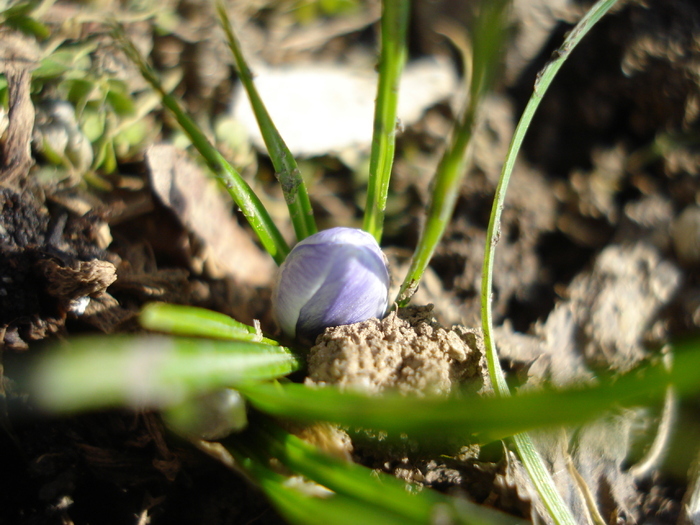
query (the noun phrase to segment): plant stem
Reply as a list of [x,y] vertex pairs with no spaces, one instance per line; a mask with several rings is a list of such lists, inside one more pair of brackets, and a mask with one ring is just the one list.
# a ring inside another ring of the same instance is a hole
[[464,178],[469,157],[469,147],[477,118],[481,100],[492,84],[500,59],[501,46],[505,38],[506,16],[508,12],[509,0],[484,0],[472,35],[473,67],[469,90],[469,99],[463,115],[456,127],[451,140],[438,166],[428,211],[426,223],[413,256],[409,270],[401,286],[396,301],[399,307],[406,306],[414,292],[438,245],[452,216],[462,180]]
[[287,244],[258,197],[241,176],[209,141],[194,121],[182,108],[177,100],[164,89],[157,74],[148,64],[125,34],[121,27],[115,26],[114,33],[126,54],[139,69],[141,74],[160,96],[164,105],[170,110],[216,177],[232,197],[258,236],[263,246],[279,265],[283,262],[290,250]]
[[406,36],[410,6],[409,0],[384,0],[381,21],[381,46],[379,62],[379,74],[370,161],[370,174],[363,226],[381,244],[384,216],[392,167],[394,158],[397,116],[399,81],[406,59]]
[[[515,130],[497,187],[487,232],[482,277],[481,301],[482,321],[489,373],[497,395],[504,396],[511,395],[499,362],[493,338],[493,325],[491,297],[495,249],[500,236],[501,217],[507,188],[519,149],[537,108],[553,79],[570,53],[599,19],[615,4],[617,0],[599,0],[568,35],[552,61],[546,65],[538,77],[531,97]],[[536,450],[528,434],[513,435],[513,442],[524,465],[551,516],[557,524],[575,524],[576,522],[557,490],[553,480],[542,459]]]
[[222,26],[226,34],[229,46],[233,54],[238,74],[248,96],[266,146],[282,189],[298,241],[316,233],[317,229],[307,190],[294,157],[276,128],[253,82],[253,76],[244,57],[239,43],[233,31],[224,6],[221,1],[217,1],[217,9]]

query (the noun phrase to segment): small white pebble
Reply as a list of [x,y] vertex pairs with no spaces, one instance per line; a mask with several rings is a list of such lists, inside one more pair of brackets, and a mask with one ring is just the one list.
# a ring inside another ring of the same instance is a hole
[[84,296],[71,301],[69,308],[69,311],[75,315],[80,316],[84,314],[86,310],[90,303],[90,296]]

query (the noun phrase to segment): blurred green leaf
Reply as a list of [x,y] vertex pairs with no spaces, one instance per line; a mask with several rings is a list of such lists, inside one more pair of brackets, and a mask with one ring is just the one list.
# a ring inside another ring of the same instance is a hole
[[[264,491],[283,516],[291,523],[302,525],[356,525],[360,523],[390,525],[423,525],[427,522],[405,517],[355,498],[334,494],[329,494],[324,497],[316,497],[298,489],[294,485],[266,477],[261,472],[263,468],[256,468],[255,472]],[[303,482],[298,480],[299,485]]]
[[80,109],[84,108],[91,95],[94,91],[96,86],[94,80],[89,80],[83,78],[79,79],[67,79],[64,81],[65,85],[68,89],[67,97],[68,101],[72,102],[75,107]]
[[348,14],[357,11],[360,7],[359,3],[355,0],[319,0],[319,5],[324,14],[334,16],[332,15]]
[[29,16],[19,14],[15,16],[6,17],[4,23],[8,26],[18,30],[39,40],[45,40],[51,36],[50,29],[44,24]]
[[[231,439],[226,446],[238,464],[248,472],[258,483],[280,513],[293,524],[308,525],[346,524],[353,525],[358,523],[387,524],[394,523],[398,525],[425,523],[418,519],[405,516],[362,499],[332,492],[325,488],[303,479],[299,476],[287,477],[270,469],[270,456],[266,446],[259,441]],[[375,483],[375,489],[379,489],[380,485]]]
[[0,18],[1,16],[3,21],[13,17],[24,16],[29,15],[37,6],[37,2],[19,2],[3,10],[0,14]]
[[117,169],[118,162],[114,148],[114,144],[112,140],[105,140],[101,151],[102,155],[99,162],[94,162],[93,165],[94,169],[100,168],[106,174],[114,173]]
[[130,152],[137,149],[142,149],[141,146],[146,144],[152,131],[153,123],[150,118],[136,120],[127,126],[121,127],[121,129],[114,137],[114,144],[118,157],[122,159],[129,156]]
[[266,344],[149,336],[112,335],[108,337],[86,337],[73,340],[63,348],[54,348],[41,357],[28,379],[30,390],[35,393],[40,406],[50,411],[67,412],[117,406],[157,408],[180,402],[190,396],[217,389],[284,376],[299,368],[301,362],[287,348]]
[[378,523],[378,511],[389,514],[392,518],[399,517],[407,522],[429,523],[439,515],[451,518],[450,523],[464,523],[485,525],[516,524],[525,522],[502,513],[465,501],[443,495],[431,490],[408,492],[406,483],[391,476],[375,471],[321,451],[316,447],[284,430],[276,423],[259,419],[243,434],[232,436],[223,443],[230,450],[241,449],[250,451],[255,449],[276,459],[285,467],[331,490],[337,495],[344,496],[363,504],[368,509],[373,509],[374,517],[366,523]]
[[106,100],[117,115],[126,116],[133,115],[135,112],[135,104],[126,84],[122,81],[111,79],[108,82],[109,88],[106,94]]
[[105,112],[96,110],[91,107],[86,108],[81,117],[81,130],[92,144],[97,141],[105,132],[106,120],[106,116]]
[[91,43],[86,43],[78,45],[65,46],[57,50],[47,57],[41,60],[39,67],[33,71],[33,78],[36,80],[45,80],[59,77],[64,74],[70,71],[81,70],[86,71],[91,67],[91,62],[88,54],[95,49],[95,45]]
[[546,390],[525,393],[510,397],[410,398],[394,394],[371,396],[353,392],[342,392],[333,387],[315,388],[295,384],[255,385],[242,387],[241,391],[255,407],[269,414],[307,421],[328,421],[348,426],[385,431],[396,437],[403,433],[412,438],[455,437],[484,443],[516,434],[530,429],[582,423],[619,407],[642,405],[662,400],[668,385],[673,383],[680,393],[697,393],[700,389],[696,371],[700,368],[700,352],[697,342],[683,348],[675,357],[675,363],[670,373],[660,364],[646,367],[618,378],[600,380],[599,384],[563,390]]

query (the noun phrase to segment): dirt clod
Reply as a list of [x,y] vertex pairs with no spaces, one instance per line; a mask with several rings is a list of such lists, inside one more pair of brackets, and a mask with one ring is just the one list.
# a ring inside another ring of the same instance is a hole
[[332,384],[376,394],[386,390],[395,390],[403,394],[422,395],[432,394],[443,395],[448,394],[457,386],[467,382],[475,391],[484,388],[485,364],[480,331],[462,328],[450,330],[443,328],[432,319],[430,307],[409,308],[398,313],[392,312],[383,320],[373,319],[360,323],[327,329],[310,351],[308,384]]

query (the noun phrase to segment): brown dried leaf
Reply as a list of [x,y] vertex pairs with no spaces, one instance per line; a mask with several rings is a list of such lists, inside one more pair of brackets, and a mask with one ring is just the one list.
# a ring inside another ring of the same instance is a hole
[[186,228],[202,240],[211,252],[211,257],[224,273],[238,280],[255,285],[264,285],[270,281],[274,268],[273,261],[257,247],[248,235],[236,222],[230,211],[230,206],[217,189],[213,180],[207,177],[184,153],[169,145],[155,145],[148,150],[146,159],[150,172],[151,183],[154,191],[161,201],[174,212]]
[[38,59],[38,50],[34,42],[14,32],[2,31],[0,35],[0,73],[4,73],[8,86],[9,109],[8,114],[8,125],[4,142],[2,144],[2,162],[0,166],[0,183],[7,185],[15,185],[26,177],[29,169],[33,163],[30,150],[30,146],[34,122],[35,111],[30,96],[31,71],[35,66]]
[[115,266],[111,262],[97,260],[83,261],[76,261],[73,267],[63,266],[53,259],[45,259],[37,262],[37,266],[46,278],[48,282],[46,290],[49,294],[64,301],[68,301],[81,297],[101,293],[117,279]]

